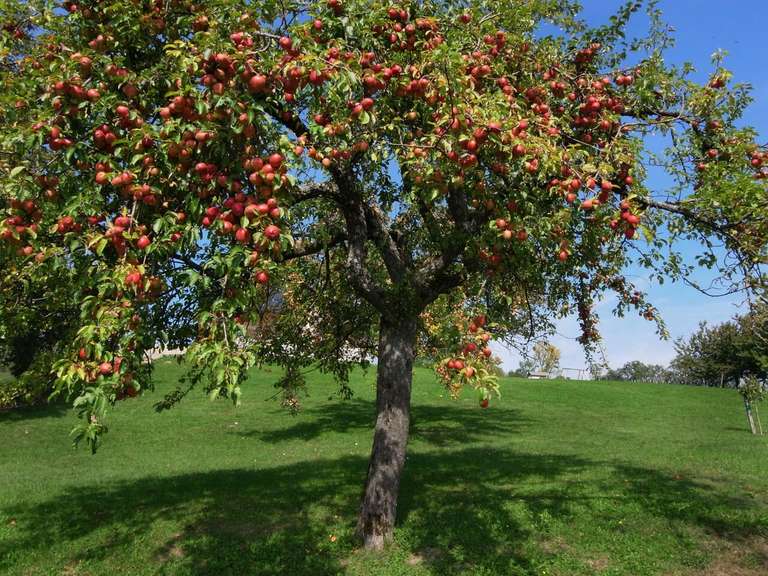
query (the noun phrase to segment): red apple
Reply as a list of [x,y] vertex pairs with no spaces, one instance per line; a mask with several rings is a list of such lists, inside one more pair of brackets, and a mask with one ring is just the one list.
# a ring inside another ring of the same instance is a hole
[[145,250],[151,245],[151,241],[149,237],[146,235],[142,235],[138,240],[136,246],[141,250]]
[[264,231],[264,235],[270,240],[277,240],[280,236],[281,232],[280,228],[274,225],[268,225]]
[[247,243],[250,239],[251,236],[249,231],[245,228],[240,228],[236,231],[235,236],[236,240],[240,243]]
[[267,82],[267,77],[260,74],[256,74],[249,79],[248,85],[249,89],[254,92],[258,92],[262,91],[266,88]]
[[283,156],[278,153],[274,153],[269,157],[268,162],[271,167],[275,170],[279,169],[282,164],[283,160]]

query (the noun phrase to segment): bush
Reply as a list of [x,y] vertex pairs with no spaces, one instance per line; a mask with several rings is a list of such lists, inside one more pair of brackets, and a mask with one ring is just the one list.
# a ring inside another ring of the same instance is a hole
[[17,378],[8,372],[0,372],[0,409],[9,409],[24,406],[38,405],[47,402],[50,398],[52,391],[52,377],[50,373],[50,367],[53,361],[53,354],[48,351],[43,351],[36,354],[24,373]]

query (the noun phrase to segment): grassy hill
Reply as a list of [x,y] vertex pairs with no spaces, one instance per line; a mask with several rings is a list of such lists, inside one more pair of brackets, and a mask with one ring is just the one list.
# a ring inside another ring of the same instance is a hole
[[[456,402],[448,398],[428,370],[417,370],[414,385],[414,417],[394,548],[376,557],[357,550],[352,532],[371,442],[375,371],[355,374],[353,401],[329,400],[336,388],[329,378],[314,374],[303,412],[293,417],[269,399],[278,373],[255,373],[246,389],[244,405],[236,410],[225,401],[212,403],[195,393],[172,412],[158,415],[151,409],[159,394],[124,402],[112,415],[104,447],[95,457],[85,449],[72,450],[68,436],[75,417],[63,406],[0,415],[0,574],[22,575],[385,575],[643,575],[755,576],[768,574],[768,439],[749,435],[739,395],[733,391],[645,384],[504,380],[503,398],[482,411],[471,393]],[[174,386],[182,370],[170,361],[161,361],[156,374],[160,394]]]

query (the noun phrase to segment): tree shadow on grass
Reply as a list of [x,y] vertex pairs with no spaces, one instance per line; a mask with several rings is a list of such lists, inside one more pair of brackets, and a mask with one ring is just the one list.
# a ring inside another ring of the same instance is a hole
[[[130,558],[146,550],[149,573],[190,575],[319,576],[344,573],[346,565],[357,557],[352,529],[367,463],[363,457],[317,460],[266,469],[224,470],[72,488],[42,503],[10,505],[0,512],[16,521],[9,538],[0,542],[0,571],[39,569],[23,559],[46,557],[48,549],[65,550],[49,573],[59,573],[66,564],[86,561],[93,574],[106,573],[123,554]],[[636,467],[613,465],[600,486],[573,481],[583,471],[603,464],[573,456],[554,454],[533,454],[475,447],[410,454],[402,487],[397,536],[399,547],[434,575],[465,574],[534,574],[545,558],[537,548],[540,537],[535,519],[544,516],[567,522],[577,515],[592,514],[597,522],[607,509],[644,509],[652,518],[675,523],[681,530],[695,527],[734,541],[765,533],[765,515],[745,514],[755,503],[728,495],[712,485]],[[611,499],[609,508],[600,500]]]
[[[551,525],[579,525],[579,529],[594,530],[593,538],[604,538],[603,545],[608,548],[616,532],[628,531],[636,542],[648,542],[645,561],[649,564],[661,560],[654,555],[669,545],[688,563],[707,563],[706,547],[701,535],[748,550],[768,536],[768,498],[759,499],[736,487],[708,480],[687,478],[657,470],[619,463],[596,462],[574,456],[531,454],[479,448],[455,453],[447,452],[416,456],[411,462],[403,482],[398,521],[413,552],[426,551],[424,562],[430,565],[435,575],[470,574],[538,574],[553,554],[543,548]],[[667,532],[651,545],[646,522]],[[592,468],[603,468],[605,472],[593,480],[581,480],[582,472],[591,473]],[[625,558],[614,557],[609,560],[617,570]],[[584,573],[595,573],[588,563],[583,565]],[[626,565],[623,574],[637,574]]]
[[738,432],[742,433],[746,435],[753,435],[748,425],[744,425],[746,426],[740,427],[729,426],[724,428],[725,431],[734,432]]
[[4,409],[0,410],[0,425],[4,422],[15,422],[43,418],[58,417],[62,417],[71,413],[71,405],[65,401],[58,400],[47,404],[32,406],[25,406],[9,409]]
[[[367,463],[364,457],[348,457],[308,462],[262,470],[230,470],[114,483],[109,485],[72,488],[50,500],[34,505],[19,504],[2,509],[2,516],[15,518],[15,528],[6,542],[0,542],[0,572],[20,567],[11,564],[13,550],[23,550],[36,558],[51,546],[80,551],[67,562],[85,561],[94,566],[145,539],[159,523],[182,527],[155,544],[151,554],[159,573],[179,573],[197,575],[265,575],[282,574],[316,576],[342,573],[346,559],[355,549],[352,530]],[[490,543],[498,538],[489,520],[499,511],[504,492],[487,494],[472,486],[457,500],[450,478],[458,468],[473,472],[482,481],[489,469],[492,477],[523,478],[533,471],[553,477],[587,464],[572,458],[497,453],[491,461],[484,450],[467,448],[442,455],[434,453],[414,454],[409,459],[410,472],[403,492],[417,490],[431,493],[429,510],[451,509],[466,516],[461,525],[472,524],[475,537]],[[430,524],[415,524],[418,548],[426,548],[433,540]],[[443,526],[442,536],[461,543],[465,536],[451,523]],[[414,513],[413,499],[405,500],[403,519]],[[525,528],[513,525],[512,534],[524,536]],[[473,510],[467,506],[471,501],[478,504]],[[342,535],[332,543],[331,534]]]
[[[487,411],[474,406],[470,408],[446,401],[445,405],[418,405],[412,407],[410,433],[411,440],[437,446],[445,446],[482,440],[496,434],[513,434],[534,421],[522,417],[519,410],[496,407]],[[328,433],[346,433],[357,430],[372,430],[376,420],[375,403],[367,400],[354,399],[329,403],[313,408],[308,408],[299,413],[297,423],[287,427],[269,431],[238,431],[233,433],[271,443],[280,443],[296,439],[310,441]]]

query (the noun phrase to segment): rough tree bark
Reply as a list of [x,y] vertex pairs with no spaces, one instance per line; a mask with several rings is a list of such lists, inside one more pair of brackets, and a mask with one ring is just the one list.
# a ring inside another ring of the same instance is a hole
[[377,416],[367,478],[359,515],[357,529],[366,549],[381,550],[392,539],[400,482],[405,460],[409,432],[411,387],[417,325],[417,318],[393,317],[389,318],[382,317],[380,325],[377,378]]

